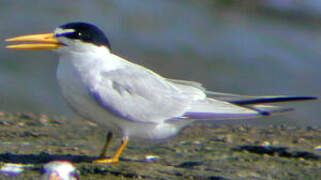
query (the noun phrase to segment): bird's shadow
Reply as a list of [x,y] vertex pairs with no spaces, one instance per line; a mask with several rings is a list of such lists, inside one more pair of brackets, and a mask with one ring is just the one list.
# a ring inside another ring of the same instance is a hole
[[[47,163],[51,161],[61,160],[64,161],[69,161],[75,163],[91,163],[99,157],[95,156],[80,155],[66,154],[51,154],[44,152],[42,152],[38,154],[24,154],[4,153],[0,154],[0,162],[9,163],[30,164],[42,164]],[[120,161],[124,161],[145,162],[150,162],[146,160],[141,160],[124,158],[120,158]]]
[[49,162],[55,160],[59,160],[70,161],[74,163],[80,163],[84,162],[85,163],[89,163],[98,158],[94,156],[81,155],[63,154],[51,154],[43,152],[42,152],[38,154],[22,154],[4,153],[0,154],[0,162],[8,163],[12,163],[31,164],[41,164]]

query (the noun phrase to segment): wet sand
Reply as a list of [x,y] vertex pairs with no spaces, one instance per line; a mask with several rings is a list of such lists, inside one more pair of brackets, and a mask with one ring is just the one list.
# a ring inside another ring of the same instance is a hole
[[[99,154],[104,142],[106,131],[93,123],[82,119],[72,119],[64,117],[49,117],[45,114],[37,115],[30,113],[12,113],[0,112],[0,138],[1,142],[0,157],[0,166],[2,167],[8,163],[26,165],[21,174],[14,176],[0,174],[0,179],[38,179],[42,165],[50,161],[60,159],[72,161],[79,171],[82,179],[213,179],[238,179],[321,179],[321,127],[297,127],[284,125],[264,127],[257,127],[239,124],[233,125],[209,123],[198,123],[186,128],[175,137],[167,140],[154,142],[143,140],[131,140],[121,156],[120,162],[115,164],[95,164],[91,163]],[[116,135],[107,154],[112,155],[120,143],[120,137]]]

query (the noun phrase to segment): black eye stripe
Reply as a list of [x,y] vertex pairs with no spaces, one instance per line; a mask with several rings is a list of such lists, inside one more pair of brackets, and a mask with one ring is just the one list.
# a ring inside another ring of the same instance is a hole
[[65,37],[72,33],[75,33],[73,32],[67,32],[65,33],[55,34],[55,37]]
[[81,32],[76,31],[74,32],[68,32],[54,35],[57,37],[65,37],[71,39],[77,39],[85,41],[85,42],[91,38],[87,35]]

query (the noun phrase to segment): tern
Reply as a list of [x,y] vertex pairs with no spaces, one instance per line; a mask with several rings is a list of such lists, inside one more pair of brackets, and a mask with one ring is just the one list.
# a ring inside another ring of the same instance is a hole
[[148,139],[162,139],[176,135],[181,129],[196,121],[209,120],[244,119],[266,116],[291,110],[291,108],[284,108],[270,104],[273,103],[317,99],[310,96],[248,96],[208,91],[198,82],[166,78],[140,65],[134,63],[113,53],[108,39],[101,29],[91,24],[82,22],[73,22],[62,25],[55,29],[53,33],[24,35],[6,39],[6,41],[24,42],[20,44],[8,45],[7,48],[16,49],[52,49],[59,54],[59,63],[57,69],[57,77],[63,96],[74,111],[84,118],[91,120],[104,127],[121,128],[123,136],[121,144],[113,156],[109,158],[105,157],[105,153],[113,133],[108,134],[104,147],[96,163],[113,163],[119,161],[119,157],[128,142],[129,137],[138,137]]

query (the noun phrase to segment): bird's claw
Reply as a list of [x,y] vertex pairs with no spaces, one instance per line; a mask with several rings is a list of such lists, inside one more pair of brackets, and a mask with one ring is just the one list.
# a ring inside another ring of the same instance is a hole
[[98,164],[104,164],[115,163],[119,162],[119,159],[117,158],[102,158],[100,159],[94,160],[93,163]]

